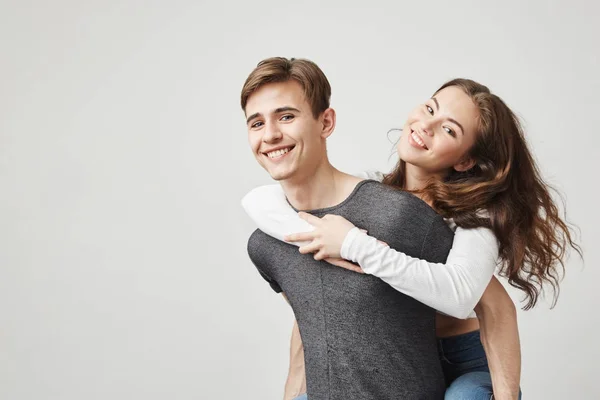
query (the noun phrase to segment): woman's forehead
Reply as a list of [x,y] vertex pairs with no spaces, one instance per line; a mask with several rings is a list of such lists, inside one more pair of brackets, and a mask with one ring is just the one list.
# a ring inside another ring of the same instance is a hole
[[450,117],[460,122],[466,131],[474,132],[477,127],[477,122],[479,115],[479,109],[468,94],[463,91],[459,86],[449,86],[438,92],[433,96],[439,105],[439,112],[445,116]]

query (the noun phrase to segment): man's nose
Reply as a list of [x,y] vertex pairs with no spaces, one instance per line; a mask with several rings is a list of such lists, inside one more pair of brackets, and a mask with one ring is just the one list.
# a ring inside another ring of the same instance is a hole
[[281,139],[282,138],[282,134],[276,124],[266,124],[265,129],[265,133],[263,136],[263,141],[267,143],[270,143],[275,142]]

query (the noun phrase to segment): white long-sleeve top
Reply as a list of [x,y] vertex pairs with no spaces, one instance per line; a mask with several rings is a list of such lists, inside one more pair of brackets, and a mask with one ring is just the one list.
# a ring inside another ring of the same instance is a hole
[[[395,289],[445,314],[462,319],[475,317],[473,310],[481,297],[493,275],[498,261],[499,247],[497,240],[492,231],[486,228],[464,229],[457,227],[452,247],[445,263],[433,263],[406,255],[379,242],[374,238],[355,228],[349,231],[342,244],[341,253],[342,258],[358,263],[365,273],[378,277]],[[283,241],[284,236],[294,233],[312,231],[314,227],[299,217],[288,202],[280,185],[275,184],[255,188],[242,199],[242,206],[261,231],[273,237]],[[383,174],[369,172],[358,176],[381,181]],[[449,225],[454,228],[453,222],[448,220]],[[299,243],[294,243],[299,246],[304,243]]]

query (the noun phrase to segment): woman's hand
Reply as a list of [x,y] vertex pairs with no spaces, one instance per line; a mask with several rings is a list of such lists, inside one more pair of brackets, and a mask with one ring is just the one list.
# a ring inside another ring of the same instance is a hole
[[[349,231],[355,227],[352,223],[340,216],[334,215],[326,215],[322,218],[317,217],[307,213],[301,212],[297,214],[303,219],[315,227],[313,231],[309,232],[292,234],[285,237],[286,242],[297,242],[304,241],[311,242],[306,245],[299,248],[301,254],[315,253],[314,260],[323,260],[329,258],[340,259],[340,253],[343,242]],[[337,264],[334,265],[342,266]]]
[[335,266],[336,266],[355,272],[359,273],[364,274],[364,272],[360,266],[349,261],[343,259],[337,258],[327,258],[323,260],[325,261]]

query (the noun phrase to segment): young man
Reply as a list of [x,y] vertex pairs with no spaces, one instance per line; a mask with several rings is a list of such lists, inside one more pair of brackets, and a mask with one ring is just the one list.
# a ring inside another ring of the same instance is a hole
[[[308,398],[312,400],[331,399],[443,399],[445,386],[436,347],[434,310],[395,290],[377,278],[348,271],[299,253],[296,247],[279,241],[258,230],[249,238],[248,253],[259,272],[275,291],[284,293],[293,309],[301,332],[305,355]],[[249,144],[258,162],[282,187],[290,204],[298,210],[306,210],[320,217],[329,214],[341,215],[391,246],[412,256],[443,263],[452,244],[453,235],[441,217],[423,202],[414,196],[371,181],[364,181],[335,169],[328,160],[325,141],[334,131],[336,120],[335,111],[329,107],[330,86],[323,72],[311,61],[278,58],[261,61],[247,79],[242,91],[241,104],[247,119]]]

